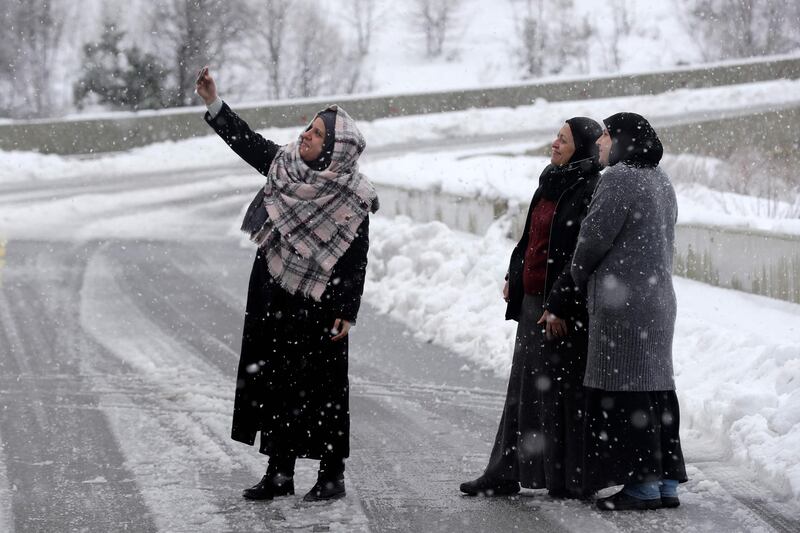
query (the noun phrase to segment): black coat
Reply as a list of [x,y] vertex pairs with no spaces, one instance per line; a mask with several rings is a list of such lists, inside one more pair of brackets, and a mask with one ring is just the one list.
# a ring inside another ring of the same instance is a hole
[[[260,451],[266,454],[320,459],[324,456],[345,457],[349,456],[349,388],[347,372],[348,338],[332,343],[330,330],[337,317],[355,323],[363,290],[367,261],[369,220],[367,216],[358,229],[356,238],[336,264],[320,303],[306,297],[287,293],[269,274],[264,253],[257,252],[250,279],[233,415],[232,439],[253,445],[257,431],[261,432]],[[212,119],[207,112],[205,119],[235,152],[265,176],[280,146],[255,132],[227,106]]]
[[[545,283],[545,309],[568,322],[569,334],[556,342],[556,348],[567,349],[574,346],[575,339],[584,344],[587,331],[588,317],[585,298],[576,288],[570,272],[572,256],[576,246],[581,223],[586,213],[599,177],[599,171],[594,168],[587,172],[577,168],[570,171],[570,177],[574,181],[561,195],[557,203],[551,227],[547,259],[547,269]],[[555,168],[550,164],[543,172],[540,178],[540,185],[533,195],[522,236],[512,253],[508,269],[509,301],[506,312],[506,319],[518,320],[524,294],[523,282],[524,260],[529,241],[532,210],[542,197],[542,184],[545,176]]]

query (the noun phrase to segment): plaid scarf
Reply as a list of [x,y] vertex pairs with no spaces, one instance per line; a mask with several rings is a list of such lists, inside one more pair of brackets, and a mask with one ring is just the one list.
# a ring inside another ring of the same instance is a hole
[[291,294],[300,294],[320,301],[336,263],[346,251],[354,239],[358,228],[368,213],[377,211],[379,204],[376,191],[369,179],[358,171],[357,161],[366,144],[353,119],[340,107],[333,105],[325,109],[336,112],[334,145],[330,165],[322,171],[312,170],[299,155],[299,140],[285,145],[279,150],[270,167],[265,184],[251,204],[243,221],[242,230],[250,233],[250,239],[265,250],[270,274]]

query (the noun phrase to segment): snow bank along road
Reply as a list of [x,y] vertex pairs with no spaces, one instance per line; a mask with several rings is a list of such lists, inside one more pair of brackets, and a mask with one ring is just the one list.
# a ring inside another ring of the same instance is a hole
[[[407,288],[420,275],[415,261],[431,266],[437,258],[399,249],[392,229],[458,239],[442,227],[376,219],[367,302],[353,335],[351,360],[353,452],[347,471],[348,497],[332,504],[306,505],[297,496],[268,503],[242,501],[239,491],[260,478],[265,462],[253,449],[228,440],[231,405],[247,277],[254,250],[242,247],[232,228],[259,177],[183,178],[173,185],[165,173],[66,187],[50,202],[36,186],[16,185],[14,193],[0,194],[0,210],[31,211],[25,219],[37,223],[4,225],[0,290],[0,531],[256,531],[289,529],[301,531],[497,531],[798,531],[797,509],[783,487],[755,474],[767,471],[740,467],[723,443],[702,440],[714,432],[701,432],[686,444],[692,481],[684,487],[682,508],[641,514],[602,514],[580,502],[554,502],[536,490],[511,499],[476,499],[459,496],[457,483],[480,472],[486,460],[504,398],[505,380],[479,368],[503,365],[478,359],[472,361],[417,337],[424,322],[408,328],[375,308],[398,315],[431,316],[431,303],[386,300],[393,287]],[[696,285],[687,304],[705,314],[704,304],[719,298],[718,290]],[[299,492],[313,483],[316,464],[301,461],[296,482]],[[427,334],[422,337],[463,350],[463,346]],[[720,347],[696,345],[697,358]],[[389,252],[400,258],[380,272]],[[763,395],[751,395],[741,401],[767,403]],[[475,343],[481,339],[481,330],[473,327]]]

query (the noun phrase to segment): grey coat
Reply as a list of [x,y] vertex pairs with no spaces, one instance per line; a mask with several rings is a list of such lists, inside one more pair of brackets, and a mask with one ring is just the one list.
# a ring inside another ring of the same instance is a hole
[[649,391],[674,390],[672,358],[672,342],[676,313],[676,301],[671,277],[677,205],[675,193],[667,175],[658,167],[644,167],[618,163],[607,170],[601,178],[580,231],[571,269],[577,288],[587,295],[589,316],[589,348],[584,386],[613,391]]

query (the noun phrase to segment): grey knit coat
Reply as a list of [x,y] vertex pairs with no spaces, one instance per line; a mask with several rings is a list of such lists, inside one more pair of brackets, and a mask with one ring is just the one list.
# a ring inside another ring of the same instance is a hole
[[671,277],[677,205],[675,193],[667,175],[658,167],[642,167],[620,162],[607,170],[601,178],[580,231],[571,269],[577,288],[587,295],[589,316],[589,348],[584,386],[612,391],[651,391],[674,390],[672,355],[672,343],[676,313],[676,301]]

